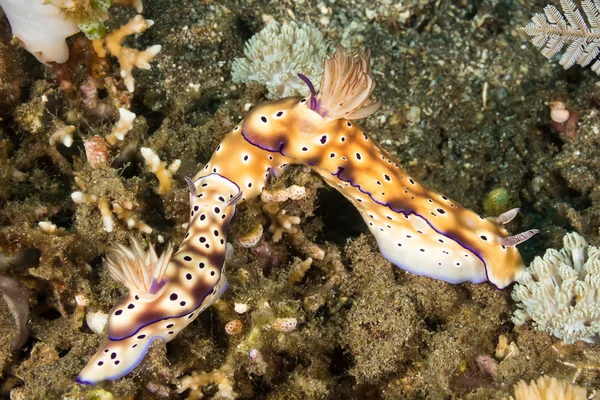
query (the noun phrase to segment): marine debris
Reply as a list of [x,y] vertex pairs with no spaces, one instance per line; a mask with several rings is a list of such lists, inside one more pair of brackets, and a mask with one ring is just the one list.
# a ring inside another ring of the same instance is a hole
[[588,245],[584,238],[573,231],[563,238],[564,248],[560,250],[548,249],[543,257],[537,257],[525,271],[515,286],[512,296],[519,308],[513,315],[513,322],[517,325],[523,325],[531,319],[536,330],[551,334],[567,343],[573,343],[578,340],[590,343],[598,343],[600,332],[600,250],[596,247]]

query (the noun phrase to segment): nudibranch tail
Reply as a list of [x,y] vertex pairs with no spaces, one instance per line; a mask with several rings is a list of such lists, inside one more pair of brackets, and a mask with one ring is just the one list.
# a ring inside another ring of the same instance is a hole
[[[211,174],[195,180],[190,196],[191,209],[188,230],[179,249],[170,259],[164,276],[165,282],[159,294],[149,301],[144,301],[138,291],[132,290],[120,300],[111,312],[108,328],[109,342],[93,356],[78,378],[81,383],[94,383],[107,379],[116,379],[126,374],[141,361],[153,339],[162,339],[168,342],[222,295],[228,285],[224,275],[224,265],[227,248],[226,237],[228,225],[235,212],[235,204],[241,193],[239,187],[233,182],[217,174]],[[127,257],[112,258],[112,263],[125,262],[138,266],[144,262],[160,260],[154,252],[144,253],[139,244],[131,242],[134,250],[123,252]],[[122,265],[119,271],[128,271]],[[152,281],[161,282],[157,277]],[[129,256],[136,257],[134,262]]]
[[[138,331],[136,335],[120,340],[109,340],[88,362],[77,377],[77,382],[85,384],[92,385],[104,380],[114,380],[123,377],[136,367],[143,359],[154,339],[161,339],[167,342],[174,338],[184,328],[197,318],[202,311],[198,310],[182,317],[166,319],[145,327]],[[212,304],[213,299],[207,307]]]

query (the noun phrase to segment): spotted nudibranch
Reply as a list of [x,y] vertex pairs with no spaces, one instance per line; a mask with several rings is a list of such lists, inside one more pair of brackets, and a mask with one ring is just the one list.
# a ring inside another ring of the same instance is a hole
[[127,374],[142,360],[153,340],[160,338],[167,342],[172,339],[204,310],[215,302],[227,288],[227,281],[224,275],[227,227],[235,212],[235,206],[242,194],[238,186],[227,178],[217,174],[211,174],[192,181],[188,179],[191,211],[187,231],[178,251],[171,257],[172,250],[169,246],[159,259],[151,246],[146,253],[138,242],[132,239],[132,251],[121,245],[108,254],[105,264],[113,278],[122,282],[128,287],[129,291],[111,311],[108,327],[109,342],[93,356],[77,378],[80,383],[93,384],[103,380],[114,380]]
[[494,219],[483,218],[447,197],[421,185],[385,150],[353,121],[370,115],[379,109],[380,103],[372,98],[374,82],[370,74],[369,52],[347,52],[339,46],[337,52],[325,61],[320,94],[316,95],[310,81],[303,77],[313,93],[307,98],[292,97],[264,104],[252,109],[245,119],[226,135],[206,166],[189,182],[191,189],[191,214],[187,233],[177,253],[170,257],[170,248],[159,259],[152,248],[147,254],[135,243],[133,252],[121,246],[106,262],[113,277],[127,285],[130,291],[112,310],[108,328],[109,342],[95,354],[76,380],[91,384],[107,379],[116,379],[125,375],[141,361],[153,339],[160,338],[169,341],[221,295],[227,286],[223,271],[226,251],[226,230],[238,200],[248,200],[261,194],[270,175],[279,176],[291,164],[307,164],[357,207],[376,239],[383,256],[396,265],[411,272],[455,283],[467,281],[477,283],[488,280],[501,289],[517,279],[524,266],[516,246],[538,232],[534,229],[511,237],[502,226],[516,216],[517,210],[512,210]]
[[226,176],[242,188],[245,200],[260,194],[270,173],[278,175],[290,164],[307,164],[329,184],[345,196],[360,212],[377,242],[383,256],[394,264],[408,271],[453,283],[466,282],[480,283],[488,280],[501,289],[516,280],[525,267],[516,246],[538,232],[531,230],[511,237],[503,226],[515,216],[518,210],[512,210],[494,219],[484,218],[447,197],[419,184],[399,163],[353,120],[364,118],[378,110],[381,105],[371,96],[375,85],[370,73],[368,52],[355,51],[347,52],[340,46],[335,54],[325,61],[320,94],[315,94],[312,83],[302,76],[310,87],[312,95],[308,97],[291,97],[260,105],[252,109],[240,124],[228,133],[202,172],[213,172]]

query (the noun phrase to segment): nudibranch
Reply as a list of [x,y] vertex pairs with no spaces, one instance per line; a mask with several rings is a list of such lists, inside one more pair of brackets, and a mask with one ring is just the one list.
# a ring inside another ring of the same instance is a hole
[[242,194],[239,187],[227,178],[213,173],[193,181],[187,178],[190,189],[190,204],[191,208],[187,232],[177,252],[171,256],[172,250],[170,245],[159,258],[151,245],[146,253],[137,241],[132,239],[132,250],[119,245],[107,255],[105,265],[113,278],[125,284],[130,289],[111,311],[108,327],[109,342],[95,354],[78,376],[77,381],[81,383],[93,384],[106,379],[113,380],[122,377],[139,364],[154,339],[162,339],[167,342],[171,340],[203,311],[217,300],[228,287],[224,272],[227,227],[235,212],[235,206]]
[[257,106],[224,138],[206,165],[192,180],[188,178],[191,211],[188,230],[178,251],[172,255],[170,246],[159,258],[152,247],[146,253],[136,241],[132,243],[133,251],[121,246],[107,256],[106,265],[113,277],[128,286],[129,291],[111,311],[108,329],[109,342],[95,354],[78,377],[79,382],[92,384],[106,379],[116,379],[128,373],[141,361],[153,339],[170,340],[218,298],[227,287],[224,272],[227,227],[234,214],[236,202],[260,196],[270,175],[280,176],[290,164],[307,164],[328,183],[346,197],[359,211],[376,239],[383,256],[394,264],[408,271],[453,283],[489,281],[501,289],[518,278],[525,267],[516,246],[538,232],[533,229],[511,237],[503,226],[517,214],[517,208],[494,218],[484,218],[447,197],[423,186],[354,121],[375,113],[381,106],[371,95],[375,85],[370,73],[369,52],[351,51],[338,47],[337,52],[325,61],[320,93],[316,95],[311,81],[300,75],[312,91],[309,97],[291,97]]
[[257,106],[226,136],[205,168],[209,172],[223,174],[240,186],[248,199],[260,194],[270,173],[279,174],[290,164],[308,165],[356,206],[376,239],[383,256],[394,264],[408,271],[453,283],[466,282],[480,283],[488,280],[501,289],[516,280],[525,267],[516,246],[538,232],[531,230],[511,237],[503,226],[515,216],[518,210],[512,210],[494,219],[485,218],[421,184],[354,121],[372,115],[381,105],[371,96],[375,85],[370,73],[369,52],[355,51],[347,52],[339,46],[337,52],[326,61],[319,95],[315,93],[311,82],[303,76],[313,94],[307,98],[291,97]]

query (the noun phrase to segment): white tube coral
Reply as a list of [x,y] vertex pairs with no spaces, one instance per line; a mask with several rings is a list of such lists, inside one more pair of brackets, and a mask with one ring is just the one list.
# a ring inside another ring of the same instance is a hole
[[69,59],[69,49],[64,39],[80,31],[75,22],[66,18],[57,6],[48,3],[43,0],[0,0],[0,5],[4,11],[10,23],[13,35],[20,40],[25,48],[42,62],[51,62],[64,63]]
[[598,343],[600,338],[600,250],[593,246],[589,246],[583,237],[574,232],[563,237],[564,247],[561,251],[548,249],[543,258],[537,257],[522,275],[512,294],[513,299],[520,302],[512,320],[517,325],[522,325],[529,320],[533,320],[534,328],[551,334],[567,343],[571,343],[580,340],[590,343]]
[[249,82],[253,81],[265,84],[271,98],[287,97],[300,94],[305,95],[309,92],[308,87],[296,74],[302,73],[314,82],[318,82],[323,70],[323,60],[327,54],[328,47],[320,31],[310,25],[291,23],[282,25],[274,21],[247,42],[244,52],[245,58],[235,58],[232,67],[232,78],[234,82]]

